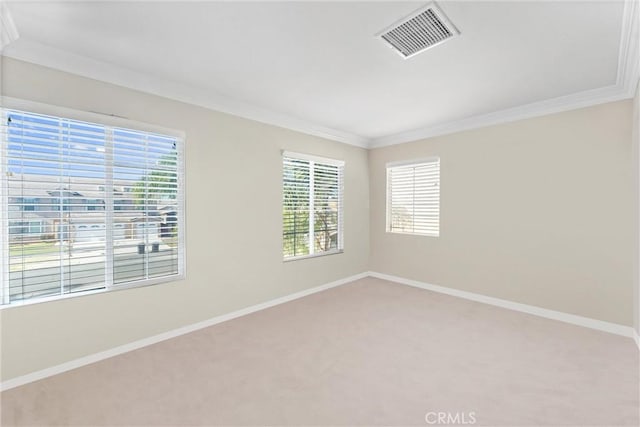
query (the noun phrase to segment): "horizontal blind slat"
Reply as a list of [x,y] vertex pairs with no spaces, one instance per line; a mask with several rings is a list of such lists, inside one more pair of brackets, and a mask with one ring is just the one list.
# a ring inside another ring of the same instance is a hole
[[403,164],[399,166],[391,166],[387,168],[388,187],[387,192],[387,231],[424,235],[439,236],[440,190],[439,186],[440,176],[440,161],[436,159],[425,163],[409,164]]

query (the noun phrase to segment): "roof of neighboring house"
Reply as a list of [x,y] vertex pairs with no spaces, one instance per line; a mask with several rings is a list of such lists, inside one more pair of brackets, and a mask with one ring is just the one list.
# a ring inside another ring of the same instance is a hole
[[[104,188],[105,184],[104,179],[96,178],[63,177],[50,175],[18,174],[12,173],[9,177],[9,195],[12,197],[25,197],[29,198],[46,197],[76,197],[99,198],[100,194],[104,194]],[[133,182],[126,180],[120,180],[114,178],[113,186],[115,194],[129,194],[124,189],[133,187]]]
[[[101,199],[105,197],[104,186],[104,180],[96,178],[81,178],[40,175],[14,174],[9,179],[9,197],[16,198],[68,198],[72,200],[87,199]],[[104,222],[105,210],[91,211],[64,210],[60,211],[46,210],[18,211],[12,213],[12,220],[28,219],[65,220],[73,222]],[[112,215],[117,222],[158,222],[162,220],[160,215],[166,215],[177,210],[176,205],[166,205],[147,212],[130,210],[124,211],[115,210]],[[121,181],[114,179],[114,195],[130,194],[133,199],[133,193],[123,192],[125,188],[133,186],[130,181]],[[47,205],[41,201],[41,205]]]
[[[60,212],[44,211],[22,211],[13,213],[16,215],[11,215],[10,221],[33,220],[51,220],[49,221],[61,220],[70,221],[71,223],[98,222],[105,222],[105,211],[90,211],[76,212],[63,211],[62,216]],[[113,215],[115,222],[161,222],[161,217],[158,215],[146,215],[142,212],[123,212],[115,211]]]

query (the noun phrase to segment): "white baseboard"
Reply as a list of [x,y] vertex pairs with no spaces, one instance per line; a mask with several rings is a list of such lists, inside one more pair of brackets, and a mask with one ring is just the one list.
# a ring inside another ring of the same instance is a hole
[[414,280],[376,272],[369,272],[370,276],[419,288],[478,302],[542,317],[589,328],[631,338],[635,337],[636,343],[639,343],[640,338],[632,327],[575,315],[511,301],[446,287],[426,283]]
[[365,272],[319,286],[298,292],[278,298],[206,320],[126,344],[107,350],[72,360],[68,362],[21,376],[0,383],[0,392],[68,371],[118,355],[186,334],[233,319],[275,306],[335,287],[360,279],[367,277],[369,273]]
[[364,272],[316,287],[288,295],[213,318],[156,335],[83,357],[58,365],[8,380],[0,384],[0,392],[55,375],[131,351],[192,332],[265,309],[364,278],[369,276],[453,296],[521,312],[619,335],[633,338],[640,349],[640,335],[631,327],[579,316],[473,293],[376,272]]

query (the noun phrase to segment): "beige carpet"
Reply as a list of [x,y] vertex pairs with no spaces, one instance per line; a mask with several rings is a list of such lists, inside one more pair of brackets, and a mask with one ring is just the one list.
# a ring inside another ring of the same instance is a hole
[[21,387],[2,393],[2,425],[426,425],[437,420],[437,413],[449,413],[440,421],[476,422],[476,425],[639,425],[639,354],[633,340],[379,280],[368,278]]

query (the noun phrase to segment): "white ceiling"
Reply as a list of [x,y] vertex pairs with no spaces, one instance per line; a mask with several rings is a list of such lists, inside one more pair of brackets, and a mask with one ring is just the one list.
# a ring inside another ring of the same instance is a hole
[[179,98],[178,90],[198,92],[198,103],[218,107],[226,103],[247,116],[263,116],[265,120],[304,129],[348,142],[393,141],[395,136],[419,134],[415,130],[434,129],[492,113],[619,84],[619,55],[624,26],[624,1],[437,2],[462,35],[405,61],[373,35],[428,2],[57,2],[8,2],[20,38],[5,49],[5,55],[53,65],[64,63],[68,69],[81,58],[94,64],[105,64],[111,75],[101,77],[126,85],[123,74],[154,82],[154,92],[171,87],[173,91],[161,94]]

